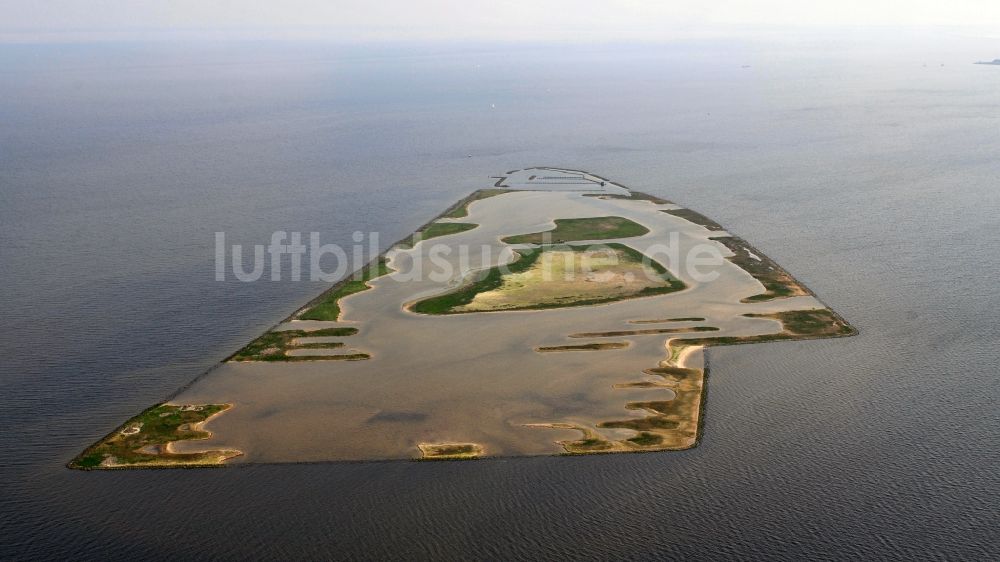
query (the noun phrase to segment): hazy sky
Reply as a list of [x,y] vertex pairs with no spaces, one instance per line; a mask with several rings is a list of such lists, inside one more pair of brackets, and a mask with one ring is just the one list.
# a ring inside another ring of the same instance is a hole
[[275,0],[0,0],[0,30],[8,36],[43,37],[55,32],[107,36],[140,30],[179,31],[197,29],[249,35],[278,36],[336,31],[338,37],[345,39],[391,38],[486,39],[505,38],[519,40],[569,38],[581,32],[599,32],[612,39],[660,39],[671,33],[733,25],[1000,25],[1000,0],[663,0],[369,0],[363,1]]

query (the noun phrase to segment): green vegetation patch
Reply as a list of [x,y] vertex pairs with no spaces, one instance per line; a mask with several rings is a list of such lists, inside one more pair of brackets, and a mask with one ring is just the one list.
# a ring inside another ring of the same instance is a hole
[[831,337],[852,335],[857,331],[828,309],[815,309],[811,310],[788,311],[771,314],[745,314],[744,316],[754,318],[771,318],[781,321],[784,331],[795,337]]
[[556,346],[546,346],[535,348],[539,352],[555,352],[578,351],[595,351],[628,348],[629,342],[594,342],[585,344]]
[[696,327],[672,328],[644,329],[640,330],[628,330],[601,332],[575,333],[568,336],[572,338],[619,337],[637,335],[648,335],[697,332],[702,332],[719,331],[719,328],[708,326],[694,326]]
[[666,400],[662,401],[651,401],[629,402],[625,407],[629,409],[640,409],[652,411],[662,415],[678,415],[683,414],[684,405],[679,400]]
[[784,329],[779,333],[748,336],[711,337],[677,340],[671,341],[671,356],[675,355],[685,346],[717,346],[789,340],[843,337],[855,335],[857,331],[845,321],[828,309],[789,311],[770,314],[745,314],[746,317],[777,319],[782,322]]
[[642,418],[638,418],[622,420],[607,421],[599,423],[598,427],[602,428],[617,429],[630,429],[636,431],[671,430],[676,429],[680,424],[679,422],[660,415],[654,415]]
[[476,201],[511,192],[512,190],[496,188],[486,189],[477,190],[448,209],[440,216],[443,218],[465,218],[468,214],[468,205]]
[[[673,430],[680,426],[680,419],[690,413],[686,411],[692,407],[687,400],[675,400],[664,401],[631,402],[626,405],[627,410],[646,410],[654,414],[646,417],[601,422],[598,427],[604,428],[629,429],[640,432]],[[647,440],[649,445],[661,443],[662,438],[654,442]]]
[[660,376],[670,382],[650,384],[649,389],[668,385],[674,393],[673,399],[628,402],[625,407],[630,410],[640,410],[646,413],[646,417],[604,421],[598,424],[598,428],[628,429],[639,433],[632,438],[625,440],[625,444],[658,449],[668,448],[673,449],[690,447],[697,435],[704,387],[704,370],[674,366],[662,366],[644,370],[644,374]]
[[433,223],[429,226],[420,232],[422,240],[425,240],[462,232],[473,229],[479,226],[478,224],[468,223]]
[[343,347],[345,344],[342,342],[330,342],[326,343],[318,342],[313,342],[311,343],[300,343],[294,345],[294,349],[334,349]]
[[340,342],[332,342],[324,344],[311,344],[293,345],[293,339],[305,337],[341,337],[355,335],[358,330],[353,327],[336,327],[310,331],[294,330],[270,331],[263,334],[232,356],[229,360],[236,361],[287,361],[325,359],[335,358],[341,356],[302,356],[296,357],[285,355],[287,350],[295,348],[336,348],[344,345]]
[[725,228],[707,217],[690,209],[683,208],[681,209],[663,210],[662,212],[688,220],[688,221],[702,226],[712,231],[724,231]]
[[623,389],[632,388],[653,389],[668,388],[670,386],[662,383],[647,381],[632,381],[634,382],[617,383],[612,386],[615,388],[621,388]]
[[508,244],[528,244],[561,243],[585,240],[601,240],[625,238],[645,235],[650,231],[644,226],[626,218],[611,216],[605,217],[562,219],[555,219],[556,228],[543,232],[510,236],[503,238],[502,241]]
[[652,446],[660,444],[663,440],[662,436],[657,434],[646,432],[642,432],[635,436],[626,440],[636,445],[645,447],[648,446]]
[[[453,292],[423,300],[416,303],[412,306],[412,311],[423,314],[445,314],[456,313],[453,309],[470,303],[478,293],[489,291],[499,288],[503,282],[503,275],[502,268],[498,266],[479,273],[475,281]],[[534,249],[515,252],[516,256],[515,261],[505,266],[509,273],[518,273],[528,270],[542,254],[542,250]]]
[[478,224],[468,223],[463,223],[435,222],[418,231],[405,240],[398,243],[398,246],[404,248],[410,248],[415,245],[418,241],[454,234],[470,230],[479,226]]
[[769,258],[765,256],[745,241],[736,237],[720,237],[712,239],[725,245],[735,255],[727,259],[749,273],[765,286],[765,292],[741,300],[746,303],[768,301],[773,299],[807,295],[811,293],[782,268]]
[[691,377],[700,376],[702,371],[697,369],[673,366],[664,366],[655,368],[645,369],[643,372],[647,374],[659,376],[676,381],[680,381],[685,380]]
[[322,294],[308,309],[298,317],[303,320],[337,321],[340,313],[339,302],[341,298],[369,289],[368,281],[387,274],[392,271],[385,262],[384,258],[380,258],[375,264],[371,264],[341,281]]
[[644,200],[649,201],[655,204],[671,204],[672,202],[657,196],[643,192],[633,190],[630,191],[631,195],[631,199],[636,200]]
[[196,427],[213,416],[230,408],[230,404],[186,405],[176,405],[162,404],[149,409],[129,420],[114,432],[87,449],[70,463],[69,467],[82,469],[179,466],[206,466],[219,465],[227,459],[242,454],[234,450],[215,450],[193,453],[174,453],[169,450],[168,444],[176,441],[206,439],[212,436],[209,432]]
[[287,356],[283,361],[295,362],[298,361],[357,361],[370,359],[371,355],[364,353],[350,353],[348,354],[322,355],[305,355]]
[[612,442],[596,437],[586,437],[586,438],[574,441],[566,441],[561,443],[567,452],[576,454],[598,452],[606,451],[611,449],[615,446]]
[[661,323],[682,322],[703,321],[707,320],[703,317],[678,317],[680,318],[658,319],[645,319],[629,320],[628,322],[632,324],[656,324]]
[[602,199],[615,199],[638,200],[642,200],[649,201],[655,204],[672,204],[672,202],[657,196],[637,191],[630,191],[630,195],[617,194],[595,193],[582,194],[587,197],[596,197]]
[[[516,251],[517,258],[512,263],[480,271],[474,280],[455,291],[419,301],[412,305],[411,310],[423,314],[451,314],[477,312],[477,310],[460,310],[475,299],[478,294],[496,290],[503,286],[505,276],[514,275],[525,272],[532,268],[545,252],[554,251],[565,251],[584,252],[590,250],[587,246],[546,245],[536,248],[524,249]],[[610,243],[602,247],[617,252],[623,265],[641,265],[652,269],[662,280],[662,285],[645,287],[631,294],[602,296],[603,297],[577,299],[567,298],[544,302],[528,303],[495,310],[532,310],[601,304],[631,298],[651,296],[678,291],[687,287],[684,283],[672,276],[666,268],[654,260],[648,258],[640,252],[622,244]]]
[[422,454],[421,460],[456,460],[473,459],[478,457],[483,453],[483,449],[480,445],[473,443],[442,443],[438,444],[426,443],[417,445]]

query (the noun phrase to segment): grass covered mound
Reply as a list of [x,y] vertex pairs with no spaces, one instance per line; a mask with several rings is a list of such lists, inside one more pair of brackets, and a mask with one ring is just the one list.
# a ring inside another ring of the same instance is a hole
[[70,468],[95,469],[185,466],[219,466],[227,459],[243,454],[235,450],[214,450],[192,453],[173,453],[168,445],[174,441],[208,439],[212,433],[201,429],[201,425],[214,416],[229,409],[231,404],[185,405],[162,404],[149,409],[129,420],[114,432],[86,450],[69,464]]
[[518,251],[518,259],[511,263],[479,272],[477,279],[453,292],[419,301],[411,306],[412,311],[423,314],[440,314],[557,308],[598,304],[631,298],[659,295],[684,289],[685,285],[669,273],[662,265],[630,247],[614,243],[595,248],[581,246],[549,245]]
[[384,258],[380,258],[377,263],[365,267],[360,273],[356,273],[342,280],[325,292],[310,305],[298,318],[304,320],[337,321],[340,313],[339,299],[369,289],[368,281],[387,274],[392,271],[386,263]]
[[650,231],[644,226],[626,218],[611,216],[605,217],[562,219],[555,219],[556,228],[543,232],[510,236],[503,238],[502,241],[508,244],[538,244],[561,243],[585,240],[605,240],[641,236],[646,234]]
[[352,360],[369,358],[366,354],[327,355],[319,356],[292,356],[285,353],[292,349],[330,349],[342,347],[343,342],[313,343],[307,343],[299,344],[295,341],[300,338],[315,337],[343,337],[357,334],[357,328],[349,327],[337,327],[310,331],[296,330],[268,331],[259,337],[232,356],[229,360],[234,361],[281,361],[345,359]]

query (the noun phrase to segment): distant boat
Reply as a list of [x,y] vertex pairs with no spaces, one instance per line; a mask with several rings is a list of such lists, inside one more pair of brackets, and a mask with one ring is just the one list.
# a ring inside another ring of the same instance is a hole
[[995,59],[992,61],[980,61],[973,64],[990,65],[1000,65],[1000,59]]

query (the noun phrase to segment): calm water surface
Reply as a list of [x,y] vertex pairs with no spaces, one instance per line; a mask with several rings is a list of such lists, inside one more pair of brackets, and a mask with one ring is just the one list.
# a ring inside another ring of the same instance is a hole
[[[882,557],[1000,559],[1000,384],[998,380],[1000,240],[1000,68],[967,64],[996,54],[971,39],[945,49],[862,48],[847,40],[831,44],[708,42],[641,47],[425,46],[366,48],[308,44],[173,45],[153,44],[0,46],[0,424],[0,558],[192,557],[430,558],[765,556],[789,559]],[[588,169],[702,211],[765,250],[862,330],[852,339],[781,343],[712,350],[705,436],[699,448],[679,453],[447,463],[377,463],[255,466],[218,470],[81,473],[62,468],[77,452],[131,415],[165,397],[324,288],[320,283],[215,283],[212,233],[225,230],[231,243],[265,244],[274,230],[320,231],[326,241],[347,244],[353,231],[379,231],[384,243],[398,239],[497,172],[531,164]]]

